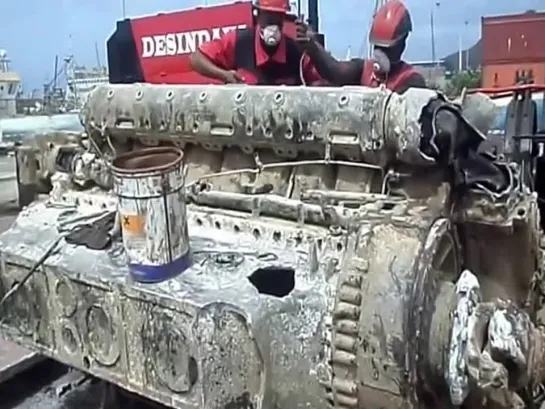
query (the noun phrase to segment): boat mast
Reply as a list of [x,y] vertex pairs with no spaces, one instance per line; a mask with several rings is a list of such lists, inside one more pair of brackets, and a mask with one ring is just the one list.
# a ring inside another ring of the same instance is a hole
[[102,68],[100,56],[98,45],[98,44],[99,43],[95,42],[95,53],[97,68],[98,66],[99,70],[102,70]]

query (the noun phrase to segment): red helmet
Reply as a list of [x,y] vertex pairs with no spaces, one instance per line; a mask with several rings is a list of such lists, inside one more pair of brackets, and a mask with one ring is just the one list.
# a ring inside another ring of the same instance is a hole
[[289,13],[289,7],[288,0],[257,0],[255,6],[259,10],[275,12],[280,13]]
[[377,12],[374,17],[369,35],[369,40],[371,44],[383,47],[391,47],[400,41],[405,39],[412,30],[412,24],[410,14],[404,3],[398,0],[390,0],[385,3]]

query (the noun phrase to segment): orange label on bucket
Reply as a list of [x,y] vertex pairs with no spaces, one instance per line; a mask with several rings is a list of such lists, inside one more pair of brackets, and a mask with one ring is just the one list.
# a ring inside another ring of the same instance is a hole
[[133,214],[121,214],[121,226],[124,233],[131,235],[135,235],[140,236],[145,233],[145,220],[143,215]]

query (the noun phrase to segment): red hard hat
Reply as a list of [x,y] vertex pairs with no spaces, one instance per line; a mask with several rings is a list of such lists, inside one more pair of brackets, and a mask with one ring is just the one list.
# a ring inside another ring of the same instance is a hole
[[410,14],[404,3],[398,0],[389,0],[379,9],[374,17],[369,35],[369,40],[371,44],[384,47],[390,47],[407,37],[412,30],[412,24]]
[[285,13],[289,12],[289,7],[288,0],[257,0],[255,6],[257,8],[260,10],[275,12],[280,13]]

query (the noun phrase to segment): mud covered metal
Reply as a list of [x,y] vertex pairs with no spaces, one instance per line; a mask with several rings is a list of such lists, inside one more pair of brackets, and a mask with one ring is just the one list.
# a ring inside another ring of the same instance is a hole
[[[82,121],[90,129],[100,129],[115,137],[135,133],[155,141],[172,141],[179,144],[197,142],[212,149],[220,149],[225,146],[238,146],[247,152],[260,148],[272,149],[279,157],[295,157],[300,153],[309,152],[323,154],[327,146],[332,155],[341,154],[370,163],[382,164],[388,160],[397,159],[413,164],[430,164],[434,161],[421,152],[421,117],[424,107],[433,99],[439,98],[436,91],[415,88],[400,96],[385,89],[358,87],[333,88],[281,87],[258,87],[230,85],[221,86],[175,85],[142,85],[100,85],[91,95],[82,115]],[[493,105],[481,104],[480,111],[494,109]],[[480,95],[472,95],[471,99],[489,99]],[[489,112],[481,112],[478,118],[486,117]]]
[[[64,149],[39,148],[46,163],[85,163],[76,173],[73,166],[53,169],[51,194],[22,211],[12,228],[0,237],[2,294],[25,276],[47,247],[59,240],[59,220],[118,205],[105,183],[96,182],[93,188],[75,188],[75,180],[102,181],[108,158],[156,145],[183,147],[187,170],[187,222],[193,262],[182,274],[159,284],[131,283],[126,280],[128,269],[120,239],[106,252],[60,242],[57,249],[4,307],[6,336],[54,358],[176,409],[291,409],[444,408],[463,400],[489,391],[455,371],[470,353],[459,345],[466,325],[453,319],[458,303],[456,284],[464,267],[478,278],[484,301],[499,297],[510,299],[515,307],[536,311],[542,303],[535,285],[542,273],[536,196],[520,182],[516,164],[500,164],[492,157],[477,154],[487,113],[472,111],[475,121],[463,115],[463,109],[430,90],[411,90],[401,97],[382,89],[215,86],[120,85],[100,87],[94,92],[82,116],[89,138],[67,156],[57,157]],[[534,382],[520,378],[517,386]]]

